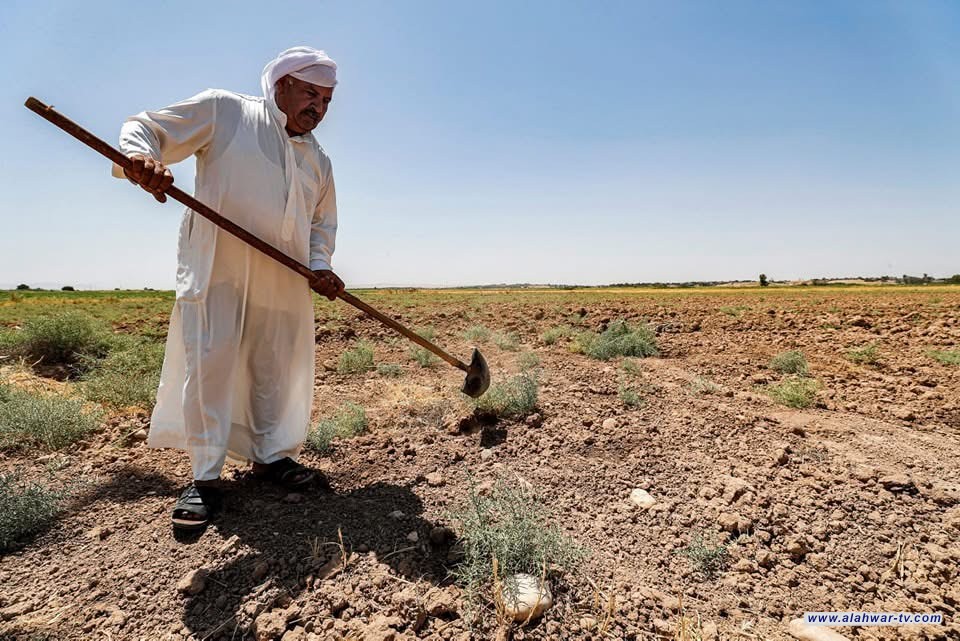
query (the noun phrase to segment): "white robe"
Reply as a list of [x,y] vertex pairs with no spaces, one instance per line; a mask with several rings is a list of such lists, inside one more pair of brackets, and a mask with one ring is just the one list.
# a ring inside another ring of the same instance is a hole
[[[297,459],[308,429],[314,384],[314,316],[311,292],[305,279],[187,209],[180,228],[175,306],[172,314],[156,406],[152,416],[148,446],[188,451],[196,480],[217,479],[227,453],[266,464],[287,456]],[[120,145],[124,154],[143,153],[168,164],[196,155],[195,197],[226,217],[312,269],[329,269],[338,225],[331,163],[311,134],[290,138],[282,127],[286,120],[271,98],[256,98],[219,90],[211,90],[156,112],[144,112],[129,119],[122,127]],[[285,171],[293,158],[298,174]],[[123,176],[119,166],[113,174]]]

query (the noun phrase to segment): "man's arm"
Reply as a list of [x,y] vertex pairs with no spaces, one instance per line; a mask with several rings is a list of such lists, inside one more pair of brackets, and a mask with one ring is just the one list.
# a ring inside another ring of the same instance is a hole
[[166,200],[165,192],[173,182],[173,176],[165,165],[178,162],[202,150],[212,140],[216,117],[216,91],[208,90],[191,98],[157,111],[145,111],[127,120],[121,128],[120,149],[134,162],[131,170],[123,170],[114,164],[113,173],[117,178],[125,176],[151,193],[162,203]]
[[318,277],[318,287],[316,291],[332,300],[344,290],[344,283],[331,269],[331,260],[335,247],[337,224],[337,212],[335,186],[331,167],[328,161],[326,174],[321,191],[319,201],[314,213],[311,230],[310,245],[310,267]]

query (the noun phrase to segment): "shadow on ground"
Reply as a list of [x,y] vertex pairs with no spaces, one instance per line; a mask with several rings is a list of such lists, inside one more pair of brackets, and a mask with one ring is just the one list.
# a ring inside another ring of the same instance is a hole
[[[419,497],[408,487],[384,483],[377,483],[347,492],[311,491],[301,495],[302,502],[286,502],[298,497],[252,479],[244,479],[226,486],[224,509],[213,522],[228,547],[208,563],[209,572],[204,591],[188,599],[183,612],[184,625],[198,638],[241,638],[259,612],[297,598],[315,578],[319,585],[325,567],[340,566],[341,550],[339,544],[341,534],[345,553],[372,553],[377,562],[385,564],[406,579],[440,583],[447,575],[442,563],[446,550],[433,549],[428,540],[433,525],[422,518],[423,506]],[[407,538],[413,530],[419,534],[415,543]]]

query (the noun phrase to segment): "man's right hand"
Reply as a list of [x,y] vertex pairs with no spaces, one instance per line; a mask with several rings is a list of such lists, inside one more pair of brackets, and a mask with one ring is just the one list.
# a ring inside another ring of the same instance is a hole
[[135,154],[130,156],[133,166],[123,171],[129,180],[139,185],[145,190],[153,194],[160,203],[167,202],[165,193],[173,183],[174,179],[172,173],[159,161],[141,154]]

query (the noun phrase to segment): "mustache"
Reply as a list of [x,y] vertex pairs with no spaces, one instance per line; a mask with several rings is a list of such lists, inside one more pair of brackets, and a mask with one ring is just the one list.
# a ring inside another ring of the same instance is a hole
[[318,112],[311,108],[312,109],[307,109],[300,113],[316,118],[318,118],[321,116]]

